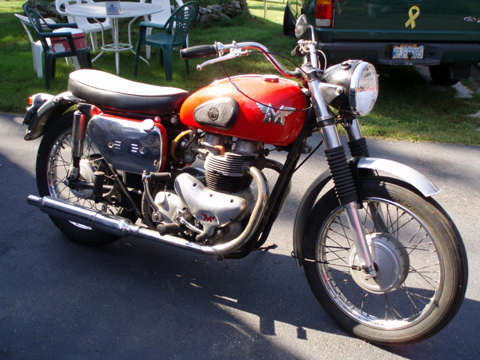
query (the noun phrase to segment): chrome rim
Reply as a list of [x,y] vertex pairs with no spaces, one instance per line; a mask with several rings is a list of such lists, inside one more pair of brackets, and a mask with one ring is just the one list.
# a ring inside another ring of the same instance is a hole
[[[78,205],[94,210],[116,214],[122,209],[120,207],[109,205],[102,203],[96,203],[91,190],[72,190],[66,185],[66,181],[71,162],[73,141],[72,136],[71,129],[68,129],[59,136],[52,147],[49,155],[47,167],[47,179],[48,189],[50,196]],[[98,153],[94,148],[88,136],[84,143],[84,150],[80,165],[81,178],[89,182],[93,181],[93,173],[96,169],[94,164],[88,159],[93,155]],[[84,230],[92,230],[92,228],[78,223],[70,222],[72,224]]]
[[[432,312],[442,294],[445,270],[443,260],[436,239],[418,216],[399,204],[379,198],[368,198],[359,212],[368,238],[375,240],[371,243],[374,251],[382,251],[387,254],[377,265],[379,274],[384,270],[392,280],[379,284],[376,288],[371,280],[365,280],[364,272],[352,270],[356,257],[355,248],[344,209],[339,207],[331,213],[320,233],[316,251],[318,263],[317,268],[323,285],[331,299],[345,314],[359,323],[372,327],[387,330],[398,330],[418,324]],[[389,257],[397,263],[396,267],[384,259]],[[391,275],[392,267],[398,271],[396,279]],[[386,291],[379,291],[383,285]]]

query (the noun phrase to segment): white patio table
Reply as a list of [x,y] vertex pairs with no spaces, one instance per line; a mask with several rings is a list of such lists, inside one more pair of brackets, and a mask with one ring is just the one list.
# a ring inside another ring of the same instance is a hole
[[[102,35],[102,52],[93,59],[94,61],[103,54],[104,51],[110,51],[115,52],[116,71],[118,76],[120,69],[120,62],[119,53],[122,51],[126,51],[131,50],[134,54],[131,38],[130,27],[132,23],[136,18],[157,13],[163,11],[163,7],[159,5],[155,5],[148,3],[131,2],[121,1],[119,14],[107,14],[106,2],[86,3],[73,5],[66,8],[66,12],[73,16],[83,16],[89,18],[97,19],[112,18],[113,20],[113,44],[104,44]],[[133,18],[128,27],[128,43],[119,43],[119,27],[118,20],[121,18]],[[148,63],[145,59],[141,59]]]

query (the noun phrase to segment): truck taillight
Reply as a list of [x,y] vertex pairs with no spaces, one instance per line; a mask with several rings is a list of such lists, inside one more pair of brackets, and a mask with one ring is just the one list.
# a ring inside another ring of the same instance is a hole
[[333,24],[333,18],[334,4],[335,0],[317,0],[316,5],[316,26],[323,27],[331,27]]

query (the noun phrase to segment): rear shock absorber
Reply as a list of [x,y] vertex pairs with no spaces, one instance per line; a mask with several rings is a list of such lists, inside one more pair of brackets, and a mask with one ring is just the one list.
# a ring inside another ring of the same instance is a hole
[[92,106],[87,104],[79,104],[78,109],[74,113],[72,131],[73,146],[72,147],[72,163],[69,170],[68,175],[68,181],[72,182],[73,181],[78,180],[80,173],[80,162],[83,152],[83,144],[85,139],[86,133],[86,129],[88,122],[92,116]]

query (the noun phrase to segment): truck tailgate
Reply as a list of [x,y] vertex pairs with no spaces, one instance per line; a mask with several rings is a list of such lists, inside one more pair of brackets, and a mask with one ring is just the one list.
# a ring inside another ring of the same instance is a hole
[[334,26],[330,29],[321,29],[322,37],[335,41],[374,41],[449,42],[480,42],[480,0],[474,0],[340,0],[335,2]]

